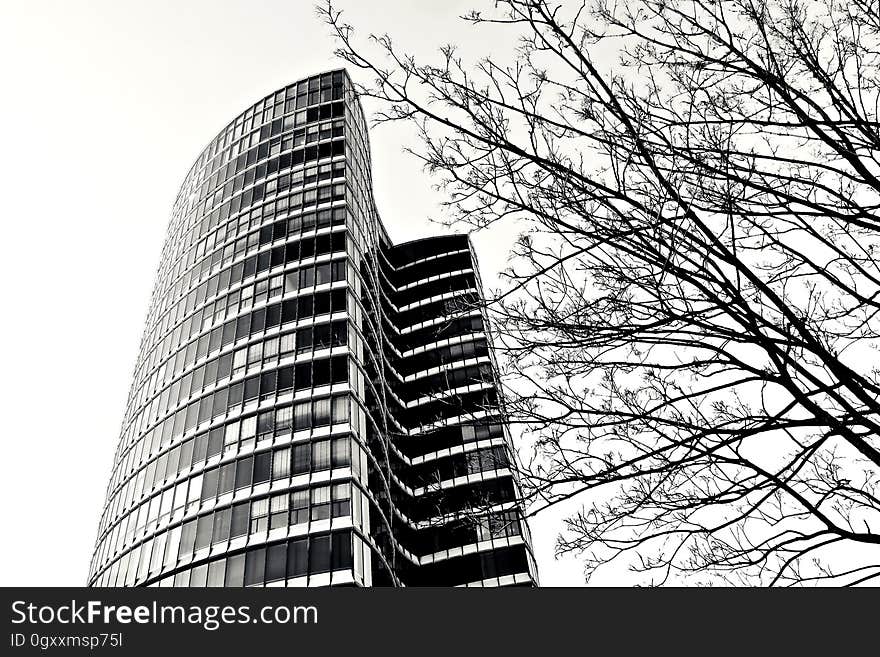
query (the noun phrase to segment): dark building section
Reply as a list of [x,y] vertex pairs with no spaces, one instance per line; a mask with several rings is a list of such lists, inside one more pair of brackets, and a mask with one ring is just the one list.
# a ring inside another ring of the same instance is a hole
[[481,293],[475,259],[467,236],[451,235],[392,246],[373,203],[368,137],[363,112],[344,71],[333,71],[295,83],[264,98],[230,123],[201,154],[182,185],[171,220],[137,362],[88,580],[95,586],[535,585],[536,578],[527,527],[522,516],[508,432],[500,412],[493,359],[479,304]]

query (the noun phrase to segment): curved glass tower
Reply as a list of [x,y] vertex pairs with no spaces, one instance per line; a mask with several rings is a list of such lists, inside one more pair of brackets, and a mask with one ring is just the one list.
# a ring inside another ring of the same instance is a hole
[[480,284],[469,239],[457,234],[393,246],[380,222],[372,196],[368,136],[363,113],[346,73],[340,70],[305,79],[267,96],[232,121],[203,151],[184,181],[174,207],[151,302],[90,569],[90,586],[535,585],[536,572],[511,461],[510,439],[499,408],[495,369],[480,307]]

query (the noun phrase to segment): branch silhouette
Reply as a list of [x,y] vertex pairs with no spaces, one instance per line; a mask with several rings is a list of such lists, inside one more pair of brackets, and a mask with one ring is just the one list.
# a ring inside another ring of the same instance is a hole
[[556,549],[582,555],[587,577],[620,562],[642,583],[818,584],[857,585],[880,580],[880,381],[876,364],[880,322],[880,211],[880,21],[874,0],[638,0],[558,5],[540,0],[505,0],[461,17],[491,37],[495,30],[518,38],[508,56],[467,63],[451,45],[439,48],[437,62],[423,63],[399,49],[387,34],[356,43],[354,30],[331,3],[319,9],[339,42],[339,55],[361,75],[360,93],[379,102],[375,122],[409,122],[421,138],[412,151],[444,189],[449,222],[476,231],[522,226],[500,288],[487,301],[503,371],[505,411],[531,448],[520,469],[532,515],[555,506],[569,510]]

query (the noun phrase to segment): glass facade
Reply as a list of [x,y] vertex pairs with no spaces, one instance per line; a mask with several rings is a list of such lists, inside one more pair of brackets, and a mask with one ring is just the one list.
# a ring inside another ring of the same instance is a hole
[[299,81],[264,98],[235,119],[203,151],[185,179],[174,206],[139,353],[90,569],[90,586],[534,585],[537,579],[527,528],[522,516],[508,430],[500,414],[494,364],[479,305],[480,283],[469,238],[457,234],[393,246],[381,223],[372,196],[368,137],[363,112],[345,71],[337,70]]

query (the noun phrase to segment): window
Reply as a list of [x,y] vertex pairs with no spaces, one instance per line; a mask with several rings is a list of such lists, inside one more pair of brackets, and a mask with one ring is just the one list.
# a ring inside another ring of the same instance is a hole
[[314,327],[313,338],[313,343],[316,350],[331,347],[331,324],[321,324]]
[[293,475],[308,473],[310,469],[311,459],[311,445],[307,443],[293,446]]
[[218,494],[219,495],[232,491],[234,486],[235,471],[236,463],[229,463],[224,465],[219,469]]
[[350,465],[350,440],[347,436],[343,438],[336,438],[332,440],[331,447],[331,467],[335,468],[340,467],[345,467]]
[[315,284],[318,285],[326,284],[331,282],[331,266],[329,262],[315,267]]
[[292,426],[293,412],[293,408],[289,406],[275,410],[275,430],[276,434],[280,434],[288,432]]
[[206,563],[193,569],[191,575],[191,579],[189,585],[191,587],[205,587],[207,580],[207,573],[208,567]]
[[266,582],[279,580],[286,578],[287,546],[285,542],[269,546],[267,553],[265,578]]
[[244,401],[246,402],[255,399],[259,396],[260,380],[260,376],[254,376],[244,381]]
[[330,509],[331,493],[330,486],[322,486],[311,489],[311,520],[322,520],[330,517]]
[[277,381],[277,370],[273,370],[262,374],[260,378],[260,393],[261,399],[266,399],[270,396],[273,395],[276,389]]
[[275,480],[281,479],[290,476],[290,448],[276,451],[273,454],[273,464],[272,479]]
[[253,550],[246,553],[244,586],[249,586],[262,584],[264,580],[265,558],[265,548]]
[[521,534],[518,516],[515,511],[491,514],[488,519],[489,531],[492,538],[515,536]]
[[483,470],[488,470],[504,468],[509,464],[504,447],[497,446],[489,449],[481,450],[481,466]]
[[308,539],[292,540],[288,548],[288,562],[287,569],[289,577],[305,576],[308,572],[308,564],[307,560],[308,550]]
[[164,568],[169,569],[176,564],[179,549],[181,542],[181,527],[179,526],[170,531],[167,543],[167,548],[164,557]]
[[219,476],[219,468],[215,468],[206,472],[202,481],[201,500],[203,502],[216,496]]
[[316,573],[327,572],[330,568],[330,550],[331,546],[330,539],[330,535],[315,537],[311,537],[311,544],[309,552],[309,569],[310,573]]
[[294,388],[297,390],[305,389],[311,387],[312,383],[312,377],[310,363],[305,363],[295,365],[294,382]]
[[352,557],[351,534],[347,532],[343,533],[337,533],[332,536],[331,567],[334,570],[348,568],[352,567]]
[[249,457],[240,460],[236,463],[235,488],[238,489],[249,487],[252,483],[253,467],[253,457]]
[[203,462],[206,460],[207,438],[207,434],[202,434],[196,437],[194,445],[193,463],[198,464]]
[[323,360],[312,361],[312,385],[315,387],[331,384],[331,373],[330,360]]
[[228,450],[234,448],[238,441],[240,424],[238,422],[234,422],[225,426],[224,448]]
[[270,299],[280,295],[282,292],[284,277],[279,275],[273,276],[270,280],[269,293]]
[[174,489],[168,488],[162,495],[161,502],[161,506],[160,517],[165,517],[170,514],[172,509],[173,503]]
[[189,468],[192,462],[192,457],[194,441],[191,439],[181,445],[181,450],[179,471]]
[[208,438],[206,458],[209,459],[222,451],[223,443],[223,428],[218,428],[210,431]]
[[313,342],[313,331],[312,327],[307,327],[297,331],[296,336],[296,349],[298,353],[303,353],[311,350]]
[[269,480],[271,471],[271,452],[263,452],[254,456],[254,465],[253,482],[255,485]]
[[274,529],[287,526],[288,522],[289,495],[285,493],[284,494],[273,496],[270,500],[270,529]]
[[249,503],[245,502],[234,505],[232,509],[230,527],[230,537],[233,538],[248,534],[249,514]]
[[278,369],[277,389],[280,394],[292,389],[294,386],[294,368],[289,366]]
[[239,406],[243,400],[244,386],[242,382],[239,382],[230,387],[227,405],[229,409]]
[[248,367],[261,362],[263,357],[263,343],[259,343],[252,345],[248,348],[247,357],[247,363]]
[[213,562],[208,565],[207,581],[206,585],[209,587],[222,587],[224,584],[224,580],[226,561],[224,558]]
[[294,491],[290,494],[291,504],[291,524],[298,524],[308,522],[309,518],[309,489],[303,489]]
[[233,374],[237,374],[245,370],[247,363],[247,350],[243,348],[234,352],[233,361]]
[[269,501],[267,497],[263,499],[253,501],[251,505],[250,534],[264,532],[268,527],[268,521]]
[[333,346],[341,346],[346,344],[347,338],[347,322],[343,320],[344,321],[336,321],[331,324],[331,340]]
[[241,425],[241,439],[244,440],[255,437],[257,430],[257,416],[253,415],[242,420]]
[[330,440],[323,440],[312,443],[312,452],[313,470],[318,471],[330,468]]
[[274,432],[274,411],[264,411],[259,414],[257,420],[257,432],[259,439],[263,439]]
[[169,535],[170,534],[164,533],[157,537],[153,547],[149,570],[151,575],[158,573],[161,567],[163,554],[166,540]]
[[337,396],[332,399],[332,420],[333,424],[348,423],[349,415],[349,400],[348,396]]
[[310,287],[314,285],[314,268],[310,267],[307,267],[300,270],[299,283],[300,288]]
[[330,425],[330,416],[331,404],[330,397],[314,401],[314,427]]
[[174,510],[181,509],[186,505],[186,490],[187,482],[183,481],[174,487]]
[[289,272],[284,275],[284,288],[287,293],[298,290],[298,272]]
[[295,350],[296,334],[292,333],[284,334],[280,339],[280,346],[279,348],[281,357],[288,355]]
[[332,486],[331,503],[331,513],[332,517],[346,516],[350,515],[350,505],[351,491],[349,482],[341,484],[335,484]]
[[346,356],[338,356],[331,359],[332,365],[332,383],[342,383],[348,381],[348,360]]
[[225,414],[228,408],[228,402],[229,388],[222,388],[213,395],[213,401],[211,414],[212,418]]
[[213,518],[212,513],[198,518],[196,532],[194,548],[197,551],[208,546],[211,542]]
[[229,539],[231,524],[232,508],[229,507],[215,513],[214,519],[213,532],[211,542],[214,543],[224,542]]
[[299,402],[294,407],[294,430],[299,430],[306,429],[311,427],[311,402]]
[[238,554],[227,559],[225,578],[225,586],[230,587],[241,587],[244,581],[245,561],[245,554]]

